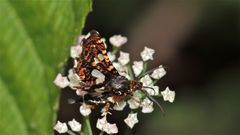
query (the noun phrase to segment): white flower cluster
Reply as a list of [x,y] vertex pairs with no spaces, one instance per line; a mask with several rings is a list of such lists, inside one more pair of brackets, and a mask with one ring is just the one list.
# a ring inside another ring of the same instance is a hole
[[[108,57],[112,62],[114,67],[118,70],[119,74],[126,77],[127,79],[132,80],[140,77],[139,81],[143,83],[143,88],[149,96],[162,96],[164,101],[168,101],[172,103],[175,98],[175,92],[170,90],[168,87],[163,91],[159,92],[159,87],[154,84],[167,73],[166,72],[162,65],[158,67],[150,72],[146,72],[146,66],[148,61],[153,59],[153,55],[156,51],[152,49],[144,46],[144,50],[140,54],[142,61],[133,61],[132,67],[130,64],[130,54],[122,51],[121,50],[117,59],[116,58],[116,51],[108,52]],[[132,97],[126,101],[116,102],[108,98],[109,102],[112,102],[114,105],[112,109],[117,111],[121,111],[128,105],[130,109],[134,110],[135,109],[141,108],[142,113],[150,113],[154,110],[152,101],[148,96],[144,95],[140,89],[134,92]],[[60,74],[59,73],[54,81],[54,83],[61,88],[64,88],[68,86],[75,90],[77,95],[81,96],[85,94],[84,91],[80,91],[76,89],[76,86],[79,86],[81,81],[78,75],[74,73],[71,68],[68,73],[69,73],[67,77],[65,77]],[[108,134],[114,134],[118,133],[118,129],[115,123],[111,125],[107,120],[107,116],[108,112],[103,111],[102,114],[103,117],[97,121],[96,127],[100,130],[104,131]],[[127,42],[127,38],[123,36],[119,35],[115,35],[109,38],[109,42],[115,47],[112,49],[117,49]],[[71,47],[70,56],[75,59],[75,58],[79,57],[82,51],[81,42],[84,36],[80,36],[77,45]],[[124,121],[132,129],[137,122],[138,124],[137,114],[132,111]],[[84,103],[80,107],[80,113],[84,116],[90,116],[92,107]],[[61,133],[65,133],[68,129],[66,124],[58,121],[54,129]],[[69,122],[68,123],[73,131],[77,131],[81,130],[81,124],[74,120]],[[97,83],[101,83],[105,80],[105,76],[100,72],[95,71],[91,74],[97,78]],[[73,67],[76,67],[76,61]],[[97,56],[100,58],[103,56]]]
[[[63,134],[61,133],[66,133],[68,130],[67,124],[65,123],[63,123],[59,121],[58,120],[55,126],[54,125],[54,130],[58,131],[56,132]],[[82,125],[74,119],[72,121],[68,121],[68,125],[69,125],[72,131],[76,132],[80,132],[82,127]]]

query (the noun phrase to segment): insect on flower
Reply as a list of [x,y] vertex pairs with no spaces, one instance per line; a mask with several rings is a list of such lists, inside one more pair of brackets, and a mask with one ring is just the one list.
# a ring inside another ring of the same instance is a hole
[[[71,99],[68,101],[71,103],[82,103],[90,105],[105,104],[111,107],[117,102],[125,101],[131,98],[136,90],[142,91],[151,101],[156,103],[160,108],[163,112],[163,110],[159,103],[152,97],[148,93],[145,89],[154,89],[151,87],[143,86],[143,83],[138,80],[129,80],[124,76],[119,74],[119,73],[113,65],[108,56],[106,48],[104,43],[101,38],[100,34],[96,30],[92,30],[80,43],[82,50],[81,54],[75,59],[75,65],[72,71],[80,78],[79,85],[74,87],[76,89],[82,93],[79,99],[75,100]],[[100,74],[105,75],[101,80],[94,74]]]

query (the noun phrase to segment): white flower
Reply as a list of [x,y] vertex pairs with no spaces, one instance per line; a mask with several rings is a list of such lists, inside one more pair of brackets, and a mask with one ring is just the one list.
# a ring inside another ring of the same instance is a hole
[[107,48],[106,39],[105,38],[101,38],[102,41],[105,47],[106,48]]
[[154,83],[153,82],[149,75],[148,74],[146,75],[140,79],[140,82],[144,83],[143,84],[143,86],[150,86]]
[[144,49],[141,53],[141,58],[142,56],[143,61],[153,60],[153,55],[155,52],[156,51],[152,49],[147,47],[144,47]]
[[126,105],[126,102],[124,101],[120,102],[116,102],[116,103],[113,107],[113,109],[118,111],[122,111]]
[[[146,90],[148,92],[149,95],[159,95],[159,86],[148,86],[148,87],[151,87],[151,88],[144,88],[144,90]],[[151,89],[151,88],[153,88]]]
[[143,61],[134,61],[132,66],[133,70],[134,73],[137,78],[138,74],[139,76],[141,72],[142,72],[143,68]]
[[55,130],[60,133],[60,134],[65,133],[68,131],[68,128],[66,123],[62,123],[59,121],[58,120],[55,126],[54,125],[54,130]]
[[151,75],[151,77],[155,79],[159,79],[163,77],[166,73],[166,72],[162,65],[161,65],[156,69],[155,69]]
[[108,123],[106,127],[105,132],[108,134],[114,134],[118,133],[118,129],[116,125],[117,124],[112,124]]
[[68,122],[68,124],[72,130],[73,131],[77,132],[81,131],[82,125],[74,119],[73,120]]
[[129,105],[130,110],[131,109],[137,109],[140,105],[140,99],[139,102],[134,99],[130,99],[127,101]]
[[64,88],[68,86],[69,85],[69,81],[68,81],[67,77],[64,77],[59,73],[56,77],[54,81],[54,84],[60,87],[60,88]]
[[131,80],[131,77],[129,76],[130,75],[125,72],[119,72],[120,75],[125,77],[129,80]]
[[130,113],[126,119],[124,119],[124,122],[131,128],[133,128],[135,124],[139,122],[137,118],[137,113]]
[[111,62],[112,62],[116,59],[116,55],[111,52],[108,52],[107,54]]
[[85,35],[80,35],[77,40],[77,44],[79,44],[80,45],[82,41],[85,37]]
[[97,122],[96,127],[100,130],[104,130],[106,128],[107,122],[106,117],[105,115],[102,119],[98,119]]
[[175,91],[171,91],[168,87],[163,91],[161,93],[163,97],[164,101],[168,101],[172,103],[174,101],[175,97]]
[[72,58],[76,58],[79,57],[82,51],[82,46],[78,45],[74,46],[71,47],[70,55]]
[[80,107],[80,113],[84,116],[88,116],[91,112],[91,106],[84,103],[84,105],[83,103]]
[[118,62],[113,62],[113,66],[116,68],[118,72],[125,72],[125,74],[128,70],[126,66],[124,65],[122,65]]
[[117,124],[111,124],[107,122],[106,115],[101,119],[98,119],[97,122],[96,126],[98,129],[103,131],[109,134],[114,134],[118,133],[118,129],[116,125]]
[[129,57],[130,55],[131,54],[120,51],[120,58],[119,56],[118,61],[121,63],[119,64],[126,65],[128,62],[129,64],[130,58]]
[[154,110],[153,106],[153,102],[152,102],[147,98],[145,98],[142,102],[141,104],[142,108],[142,112],[145,113],[150,113]]
[[94,70],[93,69],[91,73],[92,75],[93,76],[97,78],[96,80],[96,84],[99,84],[104,82],[105,80],[105,76],[99,71],[95,69]]
[[127,37],[126,37],[119,35],[115,35],[111,37],[110,38],[109,40],[112,45],[116,47],[120,47],[121,46],[127,42]]
[[72,89],[76,89],[75,86],[80,86],[79,82],[81,81],[79,76],[75,73],[74,73],[72,69],[71,68],[68,72],[69,85]]

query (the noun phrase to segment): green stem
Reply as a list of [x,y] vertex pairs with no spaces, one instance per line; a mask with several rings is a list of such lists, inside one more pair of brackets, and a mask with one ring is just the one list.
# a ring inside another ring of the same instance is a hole
[[128,71],[128,73],[131,79],[134,79],[134,77],[132,69],[130,65],[130,64],[127,65]]
[[141,73],[138,77],[138,78],[142,78],[145,73],[147,69],[148,65],[146,61],[144,61],[143,68],[142,72]]
[[90,121],[88,116],[86,117],[84,117],[83,120],[83,128],[82,133],[85,135],[93,135],[91,126]]
[[70,130],[69,130],[66,132],[70,135],[77,135],[77,134]]
[[104,133],[105,132],[101,130],[100,134],[98,135],[103,135]]
[[117,47],[113,46],[112,49],[112,53],[115,54],[120,50],[120,47]]

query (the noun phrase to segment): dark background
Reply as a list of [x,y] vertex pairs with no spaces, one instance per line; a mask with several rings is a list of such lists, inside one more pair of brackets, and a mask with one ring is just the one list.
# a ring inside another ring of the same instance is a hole
[[[173,104],[160,101],[166,112],[165,116],[156,109],[152,114],[144,114],[138,113],[139,123],[130,131],[124,123],[120,122],[120,134],[127,134],[132,131],[133,134],[142,135],[148,134],[155,135],[163,134],[168,135],[224,135],[228,134],[235,135],[239,134],[240,114],[239,100],[240,94],[240,2],[237,0],[218,0],[200,1],[186,0],[183,2],[176,1],[142,0],[123,0],[119,1],[115,0],[95,0],[93,6],[93,11],[88,16],[85,28],[83,32],[85,34],[93,29],[98,30],[103,37],[108,38],[115,34],[121,34],[127,36],[129,41],[123,48],[123,51],[130,52],[131,60],[140,60],[140,53],[145,45],[156,50],[154,62],[149,63],[151,68],[155,67],[161,64],[165,66],[168,74],[158,82],[161,90],[167,86],[176,91],[176,99]],[[81,116],[78,110],[79,105],[69,106],[65,101],[74,94],[65,89],[61,96],[61,108],[59,112],[59,119],[64,121],[71,120],[73,115],[80,119]],[[112,121],[122,121],[127,116],[127,111],[121,112],[113,115]],[[98,116],[97,110],[92,117],[92,127],[95,127],[95,123]]]

